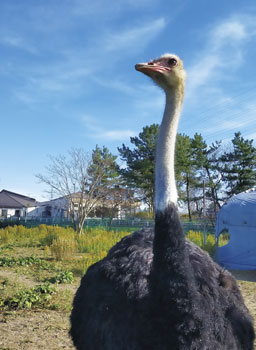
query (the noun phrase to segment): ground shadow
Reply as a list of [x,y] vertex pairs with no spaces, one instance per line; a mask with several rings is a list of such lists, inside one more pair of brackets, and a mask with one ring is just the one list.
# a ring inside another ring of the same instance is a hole
[[256,282],[256,270],[229,270],[237,280],[252,282]]

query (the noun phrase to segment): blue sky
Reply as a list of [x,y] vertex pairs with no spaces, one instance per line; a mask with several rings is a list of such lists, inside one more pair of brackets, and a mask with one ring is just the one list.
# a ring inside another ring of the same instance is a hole
[[122,143],[129,144],[129,138],[139,133],[145,125],[160,123],[164,104],[162,92],[150,82],[148,78],[134,70],[134,64],[157,57],[166,52],[176,53],[183,59],[187,74],[186,96],[179,128],[180,132],[193,136],[198,131],[209,143],[215,140],[231,140],[235,131],[241,131],[243,136],[254,139],[256,135],[256,6],[255,0],[209,1],[202,0],[184,1],[160,0],[91,0],[1,0],[0,5],[0,104],[1,108],[0,167],[0,189],[5,189],[34,197],[39,200],[46,200],[45,185],[38,183],[35,174],[42,173],[49,162],[47,155],[65,154],[71,147],[81,147],[90,152],[97,145],[106,145],[114,154]]

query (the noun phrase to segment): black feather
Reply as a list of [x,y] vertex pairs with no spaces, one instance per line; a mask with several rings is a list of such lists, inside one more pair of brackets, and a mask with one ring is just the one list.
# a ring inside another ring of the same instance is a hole
[[178,216],[174,206],[170,206],[163,212],[156,213],[155,231],[150,229],[144,229],[124,238],[110,250],[106,258],[90,267],[86,275],[82,278],[80,286],[74,298],[70,333],[77,350],[213,350],[253,350],[254,333],[252,320],[242,298],[236,282],[232,275],[213,262],[209,255],[192,243],[185,240]]

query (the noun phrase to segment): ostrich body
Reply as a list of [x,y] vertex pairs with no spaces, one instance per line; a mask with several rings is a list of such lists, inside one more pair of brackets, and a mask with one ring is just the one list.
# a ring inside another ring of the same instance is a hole
[[184,92],[185,73],[181,60],[175,55],[167,54],[151,62],[136,65],[135,68],[147,75],[166,92],[166,106],[158,137],[155,176],[155,228],[139,230],[124,238],[111,249],[106,258],[91,266],[83,278],[74,299],[71,317],[71,328],[70,333],[77,350],[253,350],[254,331],[251,318],[246,308],[235,280],[230,273],[213,262],[207,253],[185,239],[176,210],[177,194],[174,175],[174,155],[175,141]]

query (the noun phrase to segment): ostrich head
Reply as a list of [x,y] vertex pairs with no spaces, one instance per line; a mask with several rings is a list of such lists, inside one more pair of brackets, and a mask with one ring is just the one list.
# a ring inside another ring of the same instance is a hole
[[145,74],[150,77],[153,81],[165,91],[171,90],[175,89],[179,87],[184,89],[184,85],[186,74],[184,69],[182,60],[177,56],[173,54],[166,54],[157,59],[153,60],[146,63],[140,63],[135,65],[135,69]]

